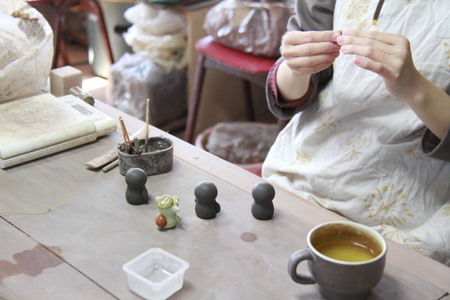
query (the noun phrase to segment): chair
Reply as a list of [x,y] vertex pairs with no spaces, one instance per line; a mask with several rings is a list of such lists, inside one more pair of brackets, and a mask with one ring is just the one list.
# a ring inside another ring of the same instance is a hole
[[61,56],[64,65],[70,64],[65,50],[65,43],[63,33],[66,15],[70,8],[71,7],[77,5],[80,11],[93,14],[97,17],[99,29],[106,51],[106,53],[111,64],[114,62],[111,48],[106,26],[105,20],[102,9],[98,0],[26,0],[30,5],[39,10],[42,9],[42,5],[50,5],[57,11],[53,21],[48,20],[51,24],[54,32],[55,42],[55,47],[52,68],[56,68],[58,65],[58,58]]
[[252,102],[251,87],[250,82],[262,87],[265,86],[267,75],[276,60],[267,58],[258,57],[227,47],[220,44],[214,41],[212,36],[207,36],[198,40],[195,44],[198,56],[189,102],[187,119],[185,133],[185,140],[190,143],[194,143],[194,135],[200,103],[205,74],[207,69],[214,69],[241,78],[243,87],[245,111],[247,116],[247,120],[251,121],[255,120]]

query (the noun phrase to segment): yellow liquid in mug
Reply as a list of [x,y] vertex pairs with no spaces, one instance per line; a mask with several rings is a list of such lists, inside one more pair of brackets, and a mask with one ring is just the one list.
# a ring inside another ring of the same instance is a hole
[[318,251],[327,256],[334,259],[343,261],[354,262],[358,262],[371,260],[377,256],[373,250],[363,245],[357,243],[345,242],[338,242],[334,241],[336,242],[323,244],[316,247]]

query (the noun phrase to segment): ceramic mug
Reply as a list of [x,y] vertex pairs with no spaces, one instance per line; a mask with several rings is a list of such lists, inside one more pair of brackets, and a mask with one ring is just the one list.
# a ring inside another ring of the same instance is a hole
[[[307,249],[298,250],[290,256],[288,267],[288,271],[291,278],[296,282],[302,284],[317,284],[319,291],[325,298],[330,299],[360,300],[368,297],[372,288],[380,281],[384,271],[387,248],[386,242],[378,232],[364,225],[348,221],[337,221],[322,224],[313,228],[307,235]],[[307,261],[310,274],[297,273],[297,266],[303,261]]]

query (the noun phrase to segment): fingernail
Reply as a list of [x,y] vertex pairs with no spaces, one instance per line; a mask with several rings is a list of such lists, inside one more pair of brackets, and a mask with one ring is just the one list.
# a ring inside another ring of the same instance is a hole
[[341,44],[342,43],[346,40],[345,39],[343,36],[339,36],[336,41],[337,41],[337,43]]
[[332,39],[332,41],[336,41],[337,39],[341,34],[338,32],[334,32],[336,33],[333,33],[331,37]]

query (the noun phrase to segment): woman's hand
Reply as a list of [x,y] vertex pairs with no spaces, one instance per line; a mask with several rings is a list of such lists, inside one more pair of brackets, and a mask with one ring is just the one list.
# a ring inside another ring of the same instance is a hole
[[340,35],[340,31],[320,31],[312,32],[292,31],[287,33],[283,36],[280,53],[285,59],[278,69],[276,76],[277,85],[280,92],[285,100],[296,100],[303,96],[308,90],[310,79],[310,75],[321,71],[331,66],[336,58],[340,53],[340,47],[336,42],[337,37]]
[[355,64],[364,69],[374,72],[383,77],[386,86],[390,94],[400,101],[411,98],[413,91],[411,87],[416,85],[420,80],[421,75],[415,67],[412,58],[409,40],[401,35],[381,32],[352,29],[344,29],[340,37],[338,37],[337,42],[341,47],[341,52],[345,54],[352,54],[357,55],[354,60]]
[[384,80],[386,87],[390,94],[398,100],[407,103],[417,115],[434,134],[442,139],[450,128],[450,96],[426,78],[415,68],[412,57],[409,40],[405,37],[397,34],[351,29],[342,30],[342,35],[337,38],[337,42],[341,47],[341,52],[345,54],[352,54],[357,55],[354,60],[355,64],[362,68],[376,73],[381,76]]
[[281,45],[281,54],[285,59],[287,64],[294,76],[301,76],[313,74],[323,70],[332,65],[334,61],[339,55],[340,46],[335,42],[340,35],[340,31],[311,31],[307,32],[299,31],[292,31],[286,33],[283,37]]

